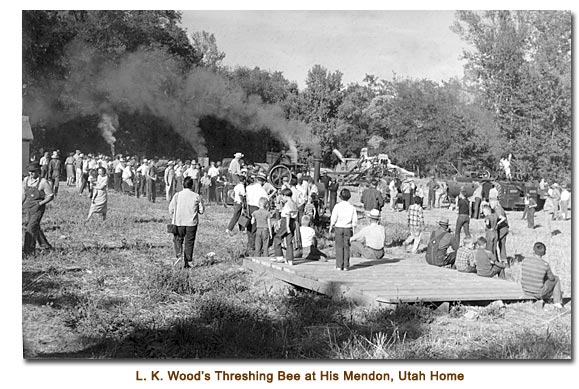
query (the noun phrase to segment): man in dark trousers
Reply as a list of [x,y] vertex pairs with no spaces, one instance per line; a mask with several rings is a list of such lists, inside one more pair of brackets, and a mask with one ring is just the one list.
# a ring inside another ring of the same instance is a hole
[[428,190],[428,208],[430,209],[434,208],[436,203],[435,199],[436,199],[435,193],[439,186],[434,177],[433,175],[430,180],[427,184]]
[[54,197],[56,197],[58,192],[60,178],[61,172],[61,163],[60,158],[58,152],[54,151],[48,166],[48,177],[47,175],[48,180],[52,181],[53,191]]
[[382,195],[378,189],[377,190],[378,180],[376,179],[372,179],[369,187],[362,192],[361,199],[362,202],[366,211],[370,211],[374,209],[381,211],[384,204],[384,200]]
[[457,218],[455,234],[456,240],[458,242],[460,242],[460,236],[462,228],[464,228],[467,239],[471,237],[469,227],[470,217],[469,213],[470,209],[470,205],[468,200],[466,197],[466,193],[465,189],[461,188],[457,201],[458,216]]
[[[326,171],[325,170],[319,180],[323,185],[325,189],[324,191],[324,195],[323,200],[324,204],[328,204],[329,198],[328,200],[329,192],[329,184],[331,180]],[[319,192],[319,193],[321,197],[321,192]]]
[[337,194],[339,187],[339,185],[335,179],[331,179],[329,183],[328,189],[329,195],[329,207],[330,213],[331,213],[337,201]]
[[489,192],[493,185],[492,184],[489,180],[484,180],[482,184],[482,197],[484,201],[488,202],[489,200]]
[[[449,222],[448,218],[442,218],[438,223],[439,225],[437,229],[432,232],[429,241],[426,254],[426,260],[428,264],[441,267],[451,266],[454,264],[456,257],[456,252],[458,249],[459,245],[454,235],[450,233],[449,226]],[[448,253],[448,247],[452,247],[454,251]]]
[[41,166],[37,163],[31,163],[28,168],[29,176],[24,178],[22,185],[22,224],[24,228],[24,241],[23,254],[28,255],[35,254],[36,242],[38,241],[42,248],[50,249],[51,247],[41,229],[40,224],[46,208],[46,204],[53,200],[53,195],[52,186],[48,180],[41,177]]

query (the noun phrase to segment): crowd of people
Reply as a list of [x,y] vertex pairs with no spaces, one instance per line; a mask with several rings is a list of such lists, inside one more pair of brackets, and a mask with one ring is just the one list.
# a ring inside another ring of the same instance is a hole
[[[446,183],[431,178],[424,186],[417,186],[412,178],[399,182],[393,178],[384,188],[376,178],[362,186],[360,197],[368,224],[356,232],[359,212],[350,202],[351,194],[347,188],[340,188],[336,180],[323,171],[317,182],[307,173],[284,176],[278,189],[269,183],[264,168],[244,164],[242,153],[236,153],[226,169],[219,162],[209,161],[204,167],[196,160],[165,160],[128,157],[119,154],[112,158],[102,154],[85,154],[78,150],[61,159],[60,151],[45,152],[38,161],[32,157],[28,175],[23,181],[24,254],[33,254],[37,242],[41,248],[51,248],[39,225],[47,204],[57,196],[61,176],[66,175],[66,185],[75,188],[80,197],[86,191],[91,201],[87,221],[96,213],[106,220],[109,190],[155,202],[158,194],[164,194],[169,206],[176,261],[183,260],[185,269],[191,265],[199,217],[205,210],[205,204],[232,204],[232,215],[225,231],[229,235],[239,231],[248,234],[245,254],[269,258],[274,261],[292,264],[298,257],[324,261],[328,257],[319,244],[326,231],[333,236],[337,270],[346,271],[350,268],[350,256],[377,260],[384,256],[385,231],[380,222],[383,210],[406,211],[409,235],[402,245],[407,251],[417,254],[425,227],[424,210],[440,207],[447,191]],[[436,230],[432,231],[426,251],[426,262],[432,265],[453,268],[461,272],[471,272],[483,277],[504,277],[508,264],[506,241],[509,231],[507,216],[499,201],[499,188],[490,181],[477,182],[470,197],[462,187],[452,208],[458,211],[455,232],[450,232],[448,218],[441,219]],[[540,180],[537,200],[526,194],[523,218],[527,219],[529,228],[535,228],[534,217],[536,211],[543,209],[546,227],[550,230],[551,220],[569,219],[570,192],[566,186]],[[484,218],[485,235],[473,240],[469,229],[470,220]],[[551,276],[550,293],[558,293],[557,284]],[[541,244],[535,247],[536,256],[541,256]],[[530,289],[537,295],[537,284]]]

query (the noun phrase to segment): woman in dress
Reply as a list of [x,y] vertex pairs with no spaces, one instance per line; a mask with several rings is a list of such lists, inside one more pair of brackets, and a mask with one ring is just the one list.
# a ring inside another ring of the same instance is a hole
[[86,220],[90,220],[91,216],[96,213],[101,214],[103,221],[106,219],[107,206],[108,194],[107,196],[108,179],[107,170],[103,167],[98,167],[98,175],[95,183],[93,189],[91,200],[91,204],[87,219]]

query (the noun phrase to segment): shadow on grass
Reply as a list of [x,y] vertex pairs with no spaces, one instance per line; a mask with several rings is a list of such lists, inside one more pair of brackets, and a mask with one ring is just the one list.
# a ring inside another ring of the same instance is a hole
[[[403,328],[407,329],[406,339],[418,337],[421,333],[421,321],[409,310],[396,313],[385,310],[374,310],[361,320],[353,320],[350,311],[351,303],[345,300],[338,301],[311,293],[301,293],[290,290],[290,295],[273,299],[269,296],[269,307],[249,307],[234,298],[202,298],[191,307],[194,313],[173,320],[161,328],[138,325],[127,335],[117,339],[108,334],[101,337],[84,338],[83,344],[89,345],[79,351],[68,353],[42,353],[25,357],[31,359],[53,359],[57,358],[78,359],[102,358],[109,359],[193,359],[330,359],[338,349],[361,337],[372,340],[374,335],[380,332],[390,334]],[[271,309],[276,309],[275,314],[271,315]]]

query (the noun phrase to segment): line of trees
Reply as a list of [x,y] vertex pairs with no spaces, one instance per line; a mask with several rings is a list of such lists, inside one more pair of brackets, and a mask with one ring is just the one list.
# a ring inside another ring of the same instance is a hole
[[[58,143],[62,128],[74,122],[75,128],[94,128],[97,111],[82,111],[77,91],[66,89],[71,76],[71,47],[79,42],[98,52],[99,64],[110,66],[127,54],[144,48],[163,52],[174,60],[178,71],[184,74],[199,67],[216,75],[232,94],[244,93],[240,99],[247,103],[279,108],[288,123],[302,123],[309,133],[296,139],[301,158],[306,160],[318,153],[328,166],[337,162],[331,151],[336,147],[345,155],[357,156],[363,146],[375,153],[387,153],[394,163],[422,174],[452,174],[459,158],[472,168],[483,167],[498,170],[498,160],[511,152],[517,170],[531,177],[547,176],[559,180],[570,180],[571,167],[571,13],[562,11],[461,11],[456,13],[456,21],[451,28],[473,47],[466,53],[465,77],[439,83],[426,79],[411,79],[395,76],[389,81],[368,74],[361,82],[344,85],[341,72],[316,65],[307,72],[305,89],[300,90],[295,82],[286,79],[281,72],[245,67],[230,68],[222,64],[226,53],[219,51],[214,35],[204,31],[188,34],[180,25],[179,11],[23,11],[23,112],[33,117],[33,131],[41,135],[38,141]],[[248,118],[233,123],[209,111],[198,123],[207,142],[207,151],[228,156],[238,148],[252,149],[252,158],[259,162],[269,148],[281,149],[285,144],[278,134],[268,136],[267,128],[255,129],[249,135],[243,124]],[[187,149],[176,135],[170,136],[174,124],[155,115],[155,108],[121,111],[121,125],[124,117],[140,124],[126,125],[117,142],[130,152],[144,144],[148,153],[166,154],[177,149],[186,154]],[[106,103],[106,92],[101,91],[95,100]],[[147,142],[167,136],[174,140],[170,142]],[[232,136],[244,144],[231,142]]]

